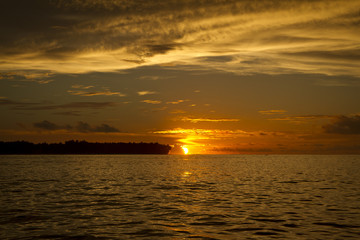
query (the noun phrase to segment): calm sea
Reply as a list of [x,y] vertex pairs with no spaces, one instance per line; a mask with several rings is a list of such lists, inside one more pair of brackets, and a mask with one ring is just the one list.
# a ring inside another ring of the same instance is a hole
[[44,155],[40,156],[0,156],[0,239],[192,239],[267,239],[271,238],[296,239],[360,239],[360,156],[322,156],[300,155],[295,156],[219,155],[192,155],[186,156],[164,155],[103,155],[99,156],[67,155],[63,156]]

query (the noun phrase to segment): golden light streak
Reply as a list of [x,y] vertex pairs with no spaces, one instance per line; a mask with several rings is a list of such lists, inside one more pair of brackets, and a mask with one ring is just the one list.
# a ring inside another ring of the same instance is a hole
[[237,119],[218,119],[202,118],[194,118],[184,117],[180,119],[183,121],[188,121],[193,123],[204,122],[236,122],[241,120]]

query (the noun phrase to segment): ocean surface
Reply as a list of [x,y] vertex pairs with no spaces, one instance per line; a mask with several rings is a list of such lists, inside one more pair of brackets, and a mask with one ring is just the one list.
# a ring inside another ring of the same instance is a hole
[[162,155],[39,155],[37,156],[0,156],[0,239],[200,239],[360,239],[360,156],[265,155],[190,155],[184,156]]

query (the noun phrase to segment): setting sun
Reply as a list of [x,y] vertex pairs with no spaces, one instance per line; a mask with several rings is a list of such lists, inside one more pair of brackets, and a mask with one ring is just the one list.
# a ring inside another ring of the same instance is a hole
[[189,151],[187,147],[183,146],[180,147],[183,149],[185,155],[189,154]]

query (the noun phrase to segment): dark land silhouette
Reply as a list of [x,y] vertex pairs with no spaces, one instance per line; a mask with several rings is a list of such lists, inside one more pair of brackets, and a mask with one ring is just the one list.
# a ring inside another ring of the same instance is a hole
[[125,143],[121,142],[115,143],[92,143],[84,141],[77,141],[71,140],[64,143],[39,143],[37,144],[29,142],[24,141],[6,142],[0,141],[0,154],[4,155],[7,154],[168,154],[171,149],[170,145],[165,145],[157,143]]

